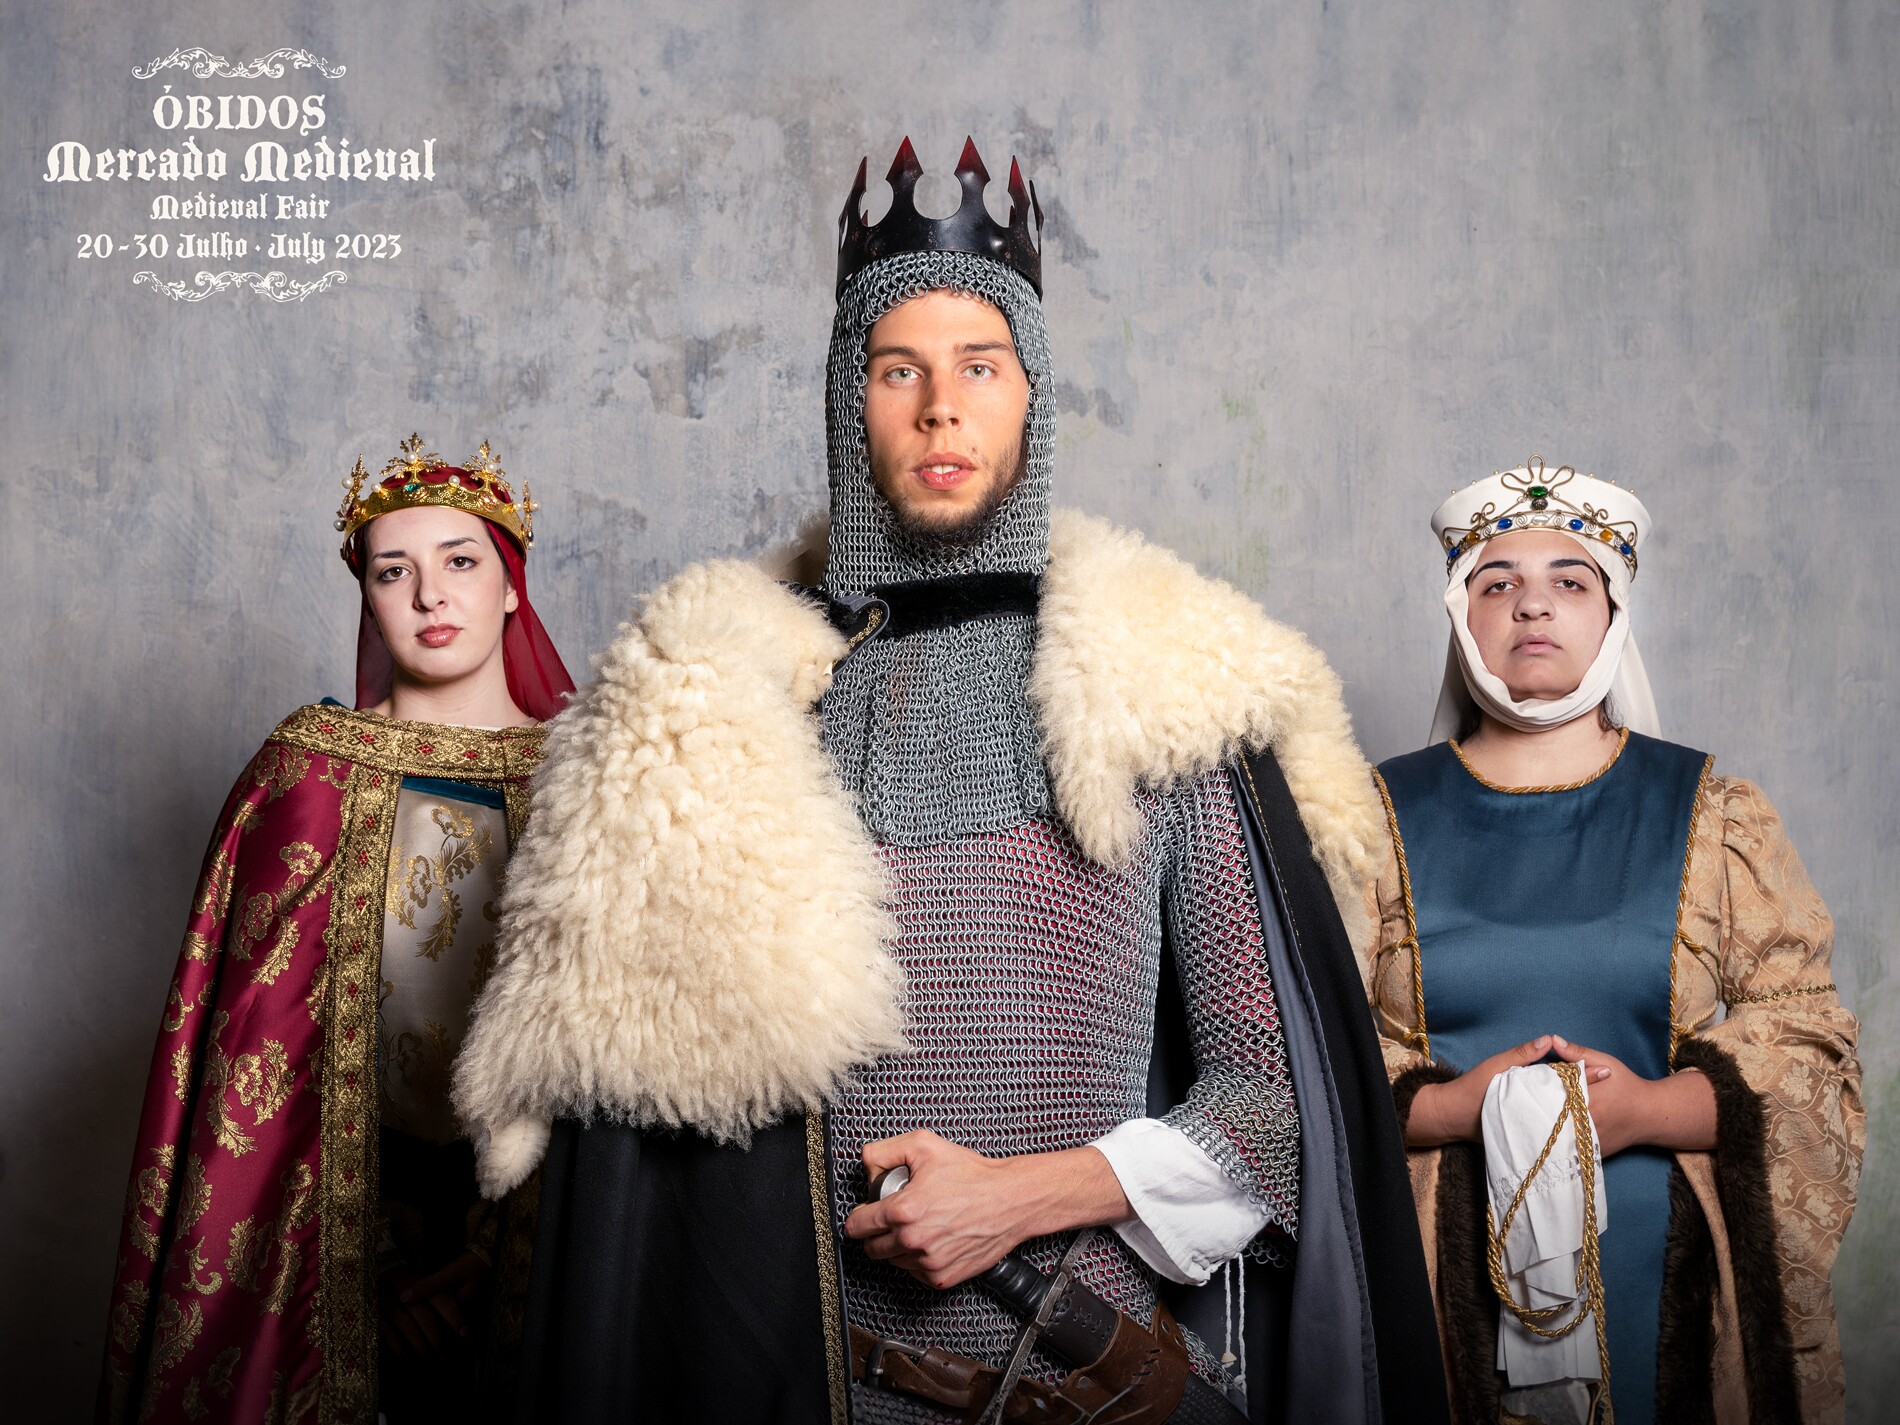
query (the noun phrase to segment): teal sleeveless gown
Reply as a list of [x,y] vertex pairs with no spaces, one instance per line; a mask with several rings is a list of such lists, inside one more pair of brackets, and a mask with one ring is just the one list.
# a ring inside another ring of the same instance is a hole
[[[1643,1078],[1669,1073],[1671,974],[1680,889],[1697,792],[1707,759],[1700,752],[1633,733],[1611,767],[1581,787],[1551,792],[1508,792],[1481,784],[1446,743],[1386,761],[1379,769],[1392,801],[1410,874],[1421,960],[1426,1027],[1433,1059],[1460,1070],[1547,1032],[1613,1054]],[[1604,1177],[1609,1225],[1600,1239],[1613,1399],[1618,1425],[1648,1425],[1654,1418],[1656,1356],[1672,1155],[1657,1148],[1630,1148],[1607,1160]]]

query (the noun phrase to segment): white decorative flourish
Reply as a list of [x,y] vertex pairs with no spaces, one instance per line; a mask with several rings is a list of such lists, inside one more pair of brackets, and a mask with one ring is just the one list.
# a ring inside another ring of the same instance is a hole
[[201,47],[177,49],[143,69],[135,67],[132,72],[135,78],[148,79],[168,68],[190,68],[194,77],[252,79],[264,77],[280,78],[285,74],[285,61],[299,69],[317,68],[328,78],[341,78],[346,72],[345,66],[332,66],[324,59],[298,48],[280,48],[260,58],[235,65]]
[[133,278],[134,285],[147,285],[177,301],[197,302],[221,291],[248,289],[276,302],[300,301],[313,294],[347,282],[347,274],[337,270],[327,272],[319,279],[308,282],[296,281],[283,272],[274,270],[268,273],[226,271],[218,273],[199,271],[191,285],[182,280],[164,281],[154,271],[137,272]]

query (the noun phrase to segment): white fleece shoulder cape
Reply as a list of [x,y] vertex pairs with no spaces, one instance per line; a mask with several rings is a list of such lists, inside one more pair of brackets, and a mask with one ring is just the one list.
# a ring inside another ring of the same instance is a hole
[[[686,1125],[735,1141],[789,1113],[819,1107],[852,1069],[903,1046],[902,976],[890,956],[878,856],[823,754],[813,709],[846,645],[821,612],[751,564],[723,560],[689,568],[648,598],[599,662],[596,679],[550,725],[527,828],[510,861],[499,926],[499,957],[455,1069],[454,1102],[475,1143],[483,1192],[501,1195],[539,1163],[554,1116],[595,1114],[643,1124]],[[1386,827],[1334,675],[1314,647],[1237,591],[1129,532],[1066,512],[1054,518],[1031,686],[1058,812],[1088,857],[1109,864],[1128,854],[1142,830],[1135,790],[1206,772],[1247,749],[1273,748],[1355,944]]]

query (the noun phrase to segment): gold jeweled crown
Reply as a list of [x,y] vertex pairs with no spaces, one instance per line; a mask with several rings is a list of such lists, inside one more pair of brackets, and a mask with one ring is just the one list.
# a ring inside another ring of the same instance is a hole
[[486,440],[469,461],[460,467],[447,465],[437,453],[427,451],[418,433],[399,444],[401,453],[387,462],[375,484],[364,495],[363,486],[370,477],[361,457],[343,483],[348,488],[334,525],[343,535],[343,558],[351,560],[353,535],[368,521],[396,510],[431,505],[460,509],[490,521],[508,532],[524,552],[533,544],[532,515],[538,507],[525,483],[518,502]]
[[[1602,543],[1621,557],[1634,575],[1637,567],[1637,544],[1650,525],[1649,513],[1632,492],[1566,465],[1549,472],[1542,456],[1533,455],[1522,468],[1501,472],[1454,493],[1433,516],[1432,524],[1450,565],[1473,546],[1518,529],[1547,529]],[[1474,500],[1483,501],[1462,516],[1456,513]]]

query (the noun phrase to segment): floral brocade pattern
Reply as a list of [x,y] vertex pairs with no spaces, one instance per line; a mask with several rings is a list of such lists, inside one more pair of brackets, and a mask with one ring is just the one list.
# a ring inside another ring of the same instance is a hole
[[[1763,1107],[1778,1260],[1805,1420],[1842,1419],[1845,1387],[1830,1275],[1855,1202],[1866,1136],[1855,1018],[1841,1003],[1830,970],[1834,926],[1770,802],[1747,780],[1707,775],[1698,792],[1674,955],[1671,1019],[1678,1035],[1701,1037],[1730,1055]],[[1429,1062],[1417,1048],[1419,1021],[1411,934],[1401,884],[1399,852],[1393,848],[1366,898],[1375,936],[1360,958],[1389,1079]],[[1435,1265],[1437,1149],[1410,1151],[1429,1263]]]
[[1777,1247],[1805,1419],[1840,1419],[1844,1411],[1845,1381],[1830,1283],[1833,1266],[1854,1206],[1866,1140],[1856,1017],[1842,1005],[1831,978],[1833,923],[1773,807],[1759,789],[1743,779],[1710,777],[1703,788],[1677,954],[1675,1021],[1729,1053],[1763,1104]]
[[286,718],[233,787],[209,846],[164,1010],[144,1102],[113,1287],[99,1418],[106,1421],[171,1420],[369,1425],[376,1415],[369,1262],[376,1187],[375,973],[380,956],[391,824],[403,775],[451,776],[502,790],[511,835],[526,815],[526,776],[539,758],[540,728],[490,732],[394,722],[330,706],[310,706]]
[[447,796],[404,788],[399,795],[387,879],[380,978],[378,1034],[382,1123],[439,1146],[461,1137],[449,1098],[451,1066],[465,1035],[471,1004],[496,960],[497,900],[507,841],[503,811]]

